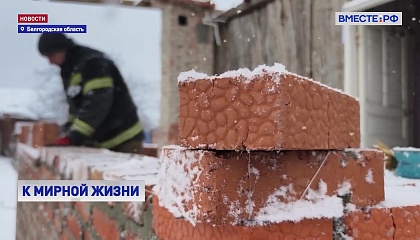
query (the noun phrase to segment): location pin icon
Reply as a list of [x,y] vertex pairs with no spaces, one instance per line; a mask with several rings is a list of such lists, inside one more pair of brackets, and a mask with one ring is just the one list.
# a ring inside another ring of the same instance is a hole
[[19,28],[21,29],[20,30],[23,32],[25,28],[23,26]]

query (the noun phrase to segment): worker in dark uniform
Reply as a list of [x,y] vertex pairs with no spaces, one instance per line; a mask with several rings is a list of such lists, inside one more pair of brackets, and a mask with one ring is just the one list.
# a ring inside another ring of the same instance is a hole
[[54,145],[84,146],[105,148],[117,152],[134,153],[141,154],[143,147],[144,134],[143,128],[137,113],[137,109],[131,97],[123,78],[115,64],[101,52],[76,43],[65,35],[60,33],[44,33],[39,37],[38,49],[41,54],[49,59],[49,62],[61,68],[61,75],[69,106],[69,119],[63,130],[64,136],[56,141]]

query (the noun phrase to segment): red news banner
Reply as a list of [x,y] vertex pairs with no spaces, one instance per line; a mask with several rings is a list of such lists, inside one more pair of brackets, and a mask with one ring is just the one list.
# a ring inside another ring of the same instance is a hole
[[48,23],[48,14],[18,14],[18,23]]

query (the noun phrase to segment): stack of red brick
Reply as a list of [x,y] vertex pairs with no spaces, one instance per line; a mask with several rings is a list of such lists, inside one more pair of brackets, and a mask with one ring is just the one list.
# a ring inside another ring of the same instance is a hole
[[273,67],[259,67],[252,72],[244,70],[229,72],[217,77],[208,77],[193,71],[181,74],[179,78],[180,110],[179,145],[163,147],[161,155],[161,166],[157,191],[158,200],[154,201],[154,228],[159,239],[254,239],[332,239],[334,235],[351,234],[350,228],[358,224],[345,225],[343,217],[347,208],[360,209],[377,204],[384,200],[383,154],[375,150],[360,149],[359,104],[356,99],[308,79],[284,71],[278,64]]
[[167,146],[162,149],[159,169],[156,158],[117,153],[102,149],[71,147],[43,147],[57,138],[58,125],[38,122],[22,124],[16,158],[19,163],[19,179],[65,179],[86,180],[129,179],[146,180],[147,189],[154,187],[153,211],[146,203],[17,203],[17,239],[156,239],[164,240],[193,239],[342,239],[346,237],[357,239],[413,239],[420,236],[417,226],[420,221],[419,205],[399,205],[399,201],[382,205],[384,198],[384,180],[383,153],[373,150],[359,148],[359,105],[355,99],[312,81],[274,68],[258,69],[251,73],[242,70],[242,75],[228,73],[217,78],[192,75],[180,82],[180,120],[179,145]]

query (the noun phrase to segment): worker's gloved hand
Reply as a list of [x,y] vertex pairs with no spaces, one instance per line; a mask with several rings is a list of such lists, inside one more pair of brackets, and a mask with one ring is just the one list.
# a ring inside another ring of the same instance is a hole
[[54,142],[52,142],[54,143],[50,145],[57,146],[67,146],[71,145],[71,139],[68,137],[63,137],[58,139]]
[[60,138],[51,144],[47,145],[48,146],[85,146],[92,147],[96,146],[94,141],[87,138],[81,134],[75,131],[68,131],[70,132],[66,133]]
[[77,131],[72,131],[72,130],[68,132],[68,137],[70,140],[70,144],[74,146],[85,146],[84,142],[87,140],[87,137],[83,135]]

